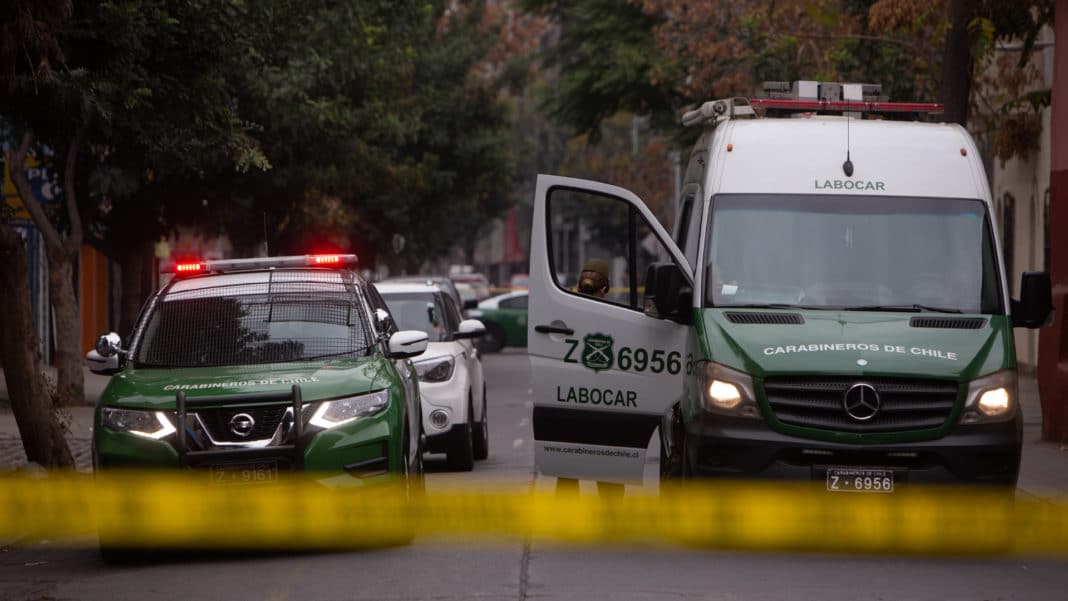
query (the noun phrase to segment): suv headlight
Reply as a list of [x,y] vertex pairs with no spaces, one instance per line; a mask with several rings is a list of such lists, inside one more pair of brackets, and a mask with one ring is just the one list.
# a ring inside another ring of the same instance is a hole
[[757,406],[752,376],[743,372],[712,362],[704,362],[698,373],[698,380],[702,393],[703,403],[706,410],[717,413],[735,416],[758,418],[760,414]]
[[451,357],[441,357],[413,363],[420,381],[430,382],[443,382],[451,379],[455,364],[455,358]]
[[102,422],[105,427],[117,432],[124,432],[151,439],[161,439],[177,431],[165,412],[159,411],[136,410],[113,408],[103,408],[102,413]]
[[960,422],[965,424],[1004,421],[1012,418],[1016,415],[1018,394],[1017,374],[1015,370],[1003,370],[971,381],[968,385],[968,392]]
[[367,417],[383,411],[389,404],[389,390],[382,390],[369,394],[320,402],[309,420],[309,424],[327,429],[351,422],[363,417]]

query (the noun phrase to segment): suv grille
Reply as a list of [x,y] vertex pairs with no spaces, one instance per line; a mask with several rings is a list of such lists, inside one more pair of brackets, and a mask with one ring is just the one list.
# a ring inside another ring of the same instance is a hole
[[[246,442],[269,439],[273,436],[287,409],[288,405],[265,405],[234,408],[200,409],[196,412],[213,439],[220,442]],[[239,436],[232,432],[229,426],[231,418],[239,414],[246,414],[252,417],[255,423],[251,432],[248,436]]]
[[[929,380],[879,377],[869,378],[841,377],[768,377],[764,382],[765,393],[774,416],[784,424],[835,431],[866,433],[903,431],[936,428],[944,424],[952,411],[957,398],[958,386],[955,382],[943,380]],[[878,394],[878,408],[869,419],[862,421],[848,415],[844,402],[847,391],[861,383],[870,385]]]

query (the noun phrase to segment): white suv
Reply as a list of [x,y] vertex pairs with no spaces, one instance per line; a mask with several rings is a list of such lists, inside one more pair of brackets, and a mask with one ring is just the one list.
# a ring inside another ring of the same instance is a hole
[[418,376],[422,402],[423,426],[426,437],[426,450],[433,453],[446,453],[450,468],[470,472],[475,459],[485,459],[488,455],[488,427],[483,367],[473,339],[485,334],[485,326],[478,320],[462,320],[459,309],[452,298],[437,286],[426,283],[397,283],[379,282],[374,285],[389,308],[395,327],[404,330],[423,330],[429,335],[427,349],[414,363]]

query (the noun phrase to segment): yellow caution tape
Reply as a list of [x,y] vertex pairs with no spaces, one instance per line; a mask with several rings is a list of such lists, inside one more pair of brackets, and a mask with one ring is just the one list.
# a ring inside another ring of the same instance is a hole
[[425,494],[398,484],[356,489],[330,489],[307,477],[295,476],[262,486],[211,485],[203,474],[123,473],[90,476],[59,472],[40,479],[11,475],[0,477],[0,539],[38,540],[97,534],[104,545],[141,547],[344,548],[410,540],[414,536],[481,538],[524,537],[580,544],[667,543],[726,549],[915,554],[991,554],[1068,555],[1068,503],[1017,498],[1006,490],[908,487],[889,494],[831,493],[807,485],[790,483],[689,483],[663,487],[659,495],[600,496],[543,492],[485,492],[456,490]]

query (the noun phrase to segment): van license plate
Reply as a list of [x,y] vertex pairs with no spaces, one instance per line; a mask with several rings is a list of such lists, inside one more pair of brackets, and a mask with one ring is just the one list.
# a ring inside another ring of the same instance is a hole
[[228,464],[211,466],[212,481],[219,484],[246,484],[272,482],[278,480],[278,464],[274,462],[258,462],[246,464]]
[[827,490],[835,492],[856,492],[889,493],[894,491],[894,472],[890,470],[842,468],[827,468],[826,477]]

